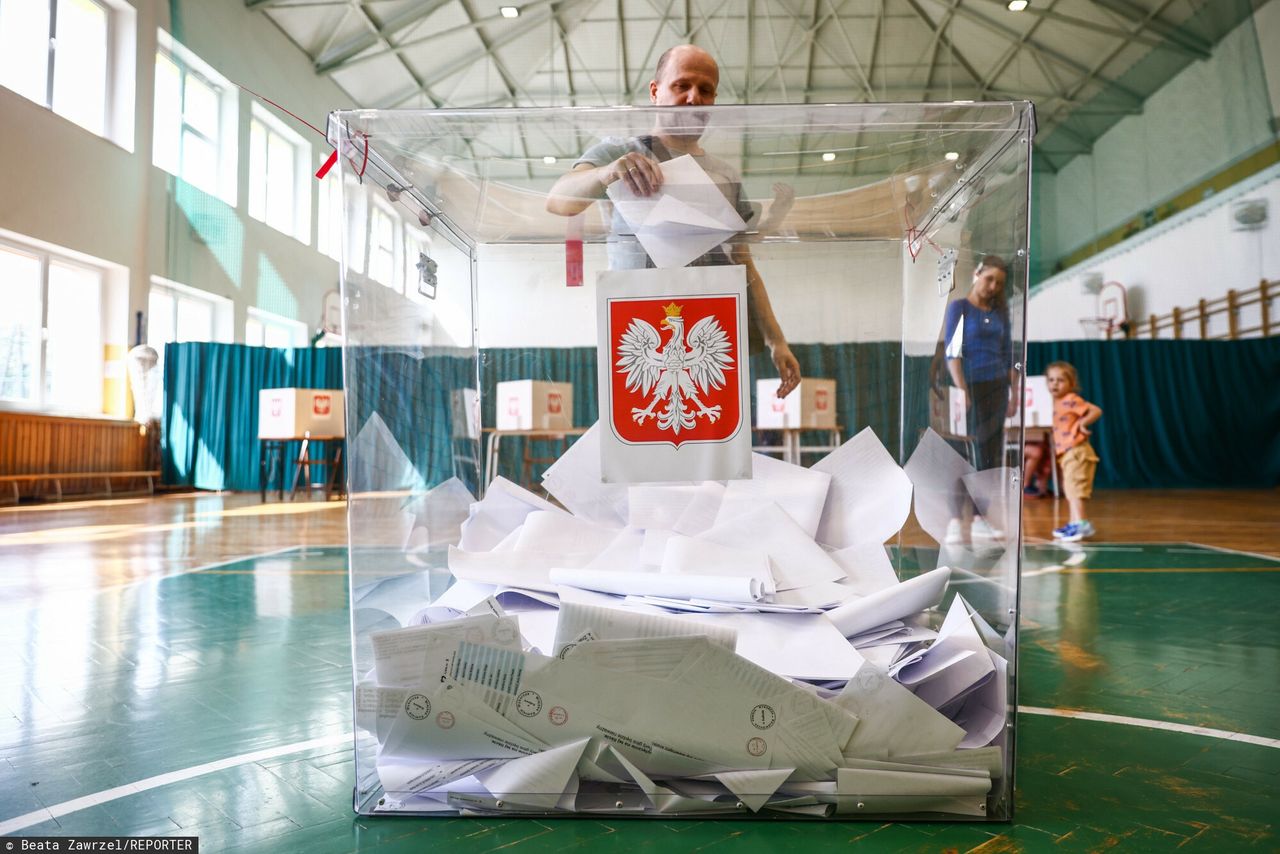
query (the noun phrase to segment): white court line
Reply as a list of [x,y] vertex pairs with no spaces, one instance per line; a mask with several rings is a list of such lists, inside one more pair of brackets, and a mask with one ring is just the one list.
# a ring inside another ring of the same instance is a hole
[[1066,709],[1057,709],[1041,707],[1019,706],[1017,711],[1028,714],[1079,719],[1184,733],[1252,744],[1267,747],[1280,749],[1280,739],[1270,738],[1223,730],[1142,718]]
[[170,784],[242,765],[250,764],[293,753],[351,742],[353,733],[348,732],[239,755],[151,777],[57,804],[0,822],[0,836],[11,835],[27,828],[73,812]]
[[1021,573],[1021,578],[1029,578],[1054,573],[1059,573],[1065,570],[1065,567],[1061,565],[1055,565],[1033,570],[1025,571]]
[[[30,812],[0,823],[0,836],[11,835],[31,826],[83,809],[166,785],[234,767],[313,749],[332,746],[350,741],[352,734],[348,732],[239,755],[148,778]],[[1280,749],[1280,740],[1242,733],[1163,721],[1083,711],[1029,706],[1019,706],[1018,711],[1026,714],[1086,720],[1183,733]]]
[[1260,553],[1204,544],[1191,543],[1189,542],[1182,545],[1196,546],[1197,548],[1210,550],[1221,553],[1240,555],[1261,559],[1271,563],[1280,563],[1280,559],[1278,559],[1274,556]]

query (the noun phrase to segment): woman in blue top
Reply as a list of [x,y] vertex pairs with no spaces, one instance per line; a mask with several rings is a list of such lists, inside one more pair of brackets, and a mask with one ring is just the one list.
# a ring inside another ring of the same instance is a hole
[[[975,468],[980,470],[1001,465],[1004,448],[1004,420],[1016,412],[1016,401],[1009,393],[1016,385],[1009,314],[1004,290],[1009,266],[1000,256],[988,255],[982,258],[975,271],[968,296],[949,304],[945,313],[944,338],[946,364],[953,384],[966,393],[968,434],[972,441]],[[972,532],[975,537],[998,536],[980,517],[975,517]],[[954,520],[948,531],[947,541],[960,541],[959,520]]]

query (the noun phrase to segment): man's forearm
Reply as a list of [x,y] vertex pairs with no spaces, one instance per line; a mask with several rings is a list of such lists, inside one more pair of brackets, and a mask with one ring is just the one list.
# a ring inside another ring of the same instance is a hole
[[546,204],[548,212],[563,216],[574,216],[584,211],[596,200],[603,197],[605,193],[605,186],[602,176],[606,167],[595,167],[588,164],[582,164],[559,178],[549,192]]

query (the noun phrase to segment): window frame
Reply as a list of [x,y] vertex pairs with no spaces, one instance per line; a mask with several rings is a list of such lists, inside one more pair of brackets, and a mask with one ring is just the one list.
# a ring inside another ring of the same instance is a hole
[[[162,29],[158,33],[156,51],[153,64],[163,57],[175,66],[179,71],[177,112],[178,158],[175,172],[156,159],[161,146],[153,142],[152,165],[164,172],[203,192],[208,192],[235,208],[238,200],[238,89],[225,77]],[[188,122],[186,111],[186,85],[188,76],[193,76],[203,85],[213,91],[218,103],[218,126],[214,138]],[[215,163],[212,189],[201,187],[184,175],[185,138],[188,132],[213,147]],[[156,91],[152,107],[152,129],[154,141],[164,128],[157,115],[160,99]],[[159,82],[158,74],[152,88]]]
[[[401,225],[403,221],[391,204],[373,195],[369,211],[367,228],[366,251],[367,258],[365,268],[368,279],[399,293],[404,294],[403,269],[404,237]],[[380,216],[385,218],[389,225],[390,248],[389,281],[374,275],[374,253],[382,249],[383,245],[375,239],[375,226]]]
[[[248,199],[247,212],[253,218],[307,245],[311,246],[311,166],[313,155],[312,147],[306,139],[255,101],[251,107],[248,128]],[[293,221],[289,230],[269,220],[272,207],[271,188],[270,155],[272,136],[284,142],[291,152],[292,196],[290,207],[293,212]],[[262,211],[255,211],[257,195],[253,184],[256,172],[255,159],[259,154],[253,143],[255,126],[261,127],[264,134],[264,145],[262,154],[266,159],[262,172],[265,182]]]
[[[59,0],[45,0],[48,6],[49,28],[43,98],[38,100],[0,83],[1,87],[39,106],[94,135],[110,142],[129,152],[134,151],[134,115],[136,103],[136,9],[124,0],[83,0],[103,11],[106,27],[101,78],[103,110],[101,130],[85,126],[58,108],[54,102],[58,60],[57,27]],[[83,86],[85,79],[77,80]]]
[[318,183],[317,199],[316,250],[333,261],[341,263],[343,238],[347,225],[347,218],[343,209],[343,178],[339,170],[332,170]]
[[33,395],[28,398],[0,398],[0,410],[31,412],[76,417],[107,417],[108,407],[112,402],[103,393],[95,396],[96,410],[54,405],[50,400],[47,375],[50,367],[49,347],[52,336],[49,328],[50,278],[52,268],[57,265],[86,271],[96,275],[101,309],[99,313],[98,348],[95,363],[100,384],[108,380],[108,362],[105,346],[110,343],[110,337],[100,319],[112,313],[110,306],[116,296],[113,280],[123,269],[109,262],[42,242],[24,240],[10,232],[0,232],[0,249],[35,258],[39,266],[39,344],[32,372]]
[[[247,313],[245,327],[245,344],[251,346],[272,346],[265,343],[265,328],[272,327],[282,330],[288,330],[292,338],[292,342],[289,346],[293,348],[307,347],[308,341],[309,329],[303,321],[295,320],[267,310],[251,306],[247,308]],[[248,326],[250,322],[255,322],[263,327],[264,335],[262,344],[252,344],[248,339]]]
[[[202,339],[172,339],[172,341],[156,342],[151,339],[152,318],[150,311],[150,301],[152,294],[158,291],[169,295],[174,298],[173,325],[176,334],[179,301],[184,300],[205,302],[211,309],[210,336],[206,341],[217,343],[233,343],[231,319],[234,307],[233,300],[216,294],[159,276],[151,276],[147,296],[146,339],[147,343],[158,350],[163,359],[163,343],[177,343],[182,340],[195,341]],[[161,346],[155,347],[158,342]]]

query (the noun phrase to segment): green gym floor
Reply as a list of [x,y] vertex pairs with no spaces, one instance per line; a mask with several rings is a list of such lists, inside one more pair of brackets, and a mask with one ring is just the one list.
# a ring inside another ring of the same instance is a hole
[[1023,580],[1016,819],[1008,824],[562,819],[357,818],[351,811],[353,778],[345,560],[342,548],[298,548],[135,580],[121,579],[106,563],[88,584],[0,585],[0,835],[196,835],[205,852],[490,851],[816,851],[865,841],[876,851],[1280,851],[1274,820],[1280,815],[1280,559],[1193,545],[1096,545],[1073,554],[1042,543],[1028,547]]

